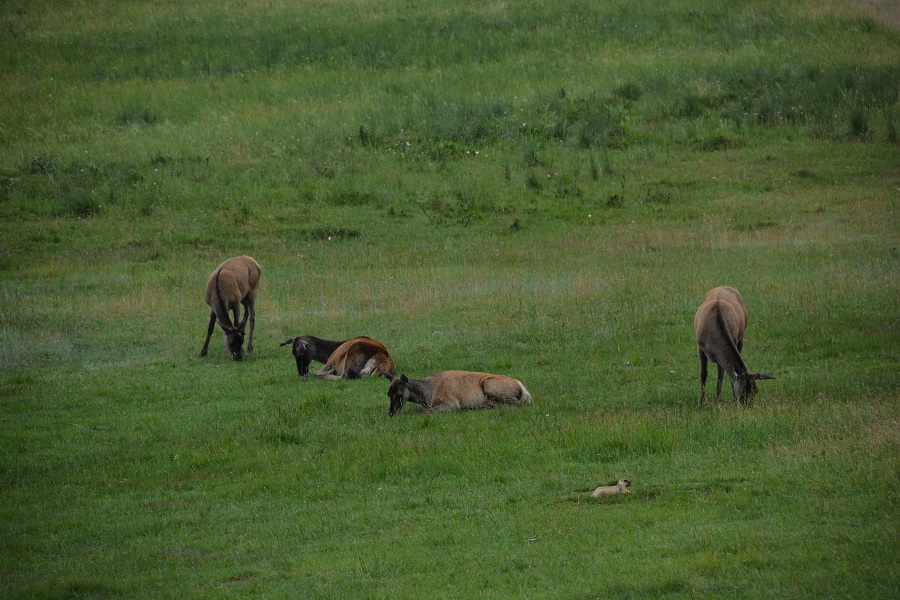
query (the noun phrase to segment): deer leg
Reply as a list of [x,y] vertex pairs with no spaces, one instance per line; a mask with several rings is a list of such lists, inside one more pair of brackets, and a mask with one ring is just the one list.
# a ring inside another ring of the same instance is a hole
[[[244,321],[251,321],[250,322],[250,334],[247,338],[247,352],[253,352],[253,326],[256,320],[253,311],[253,306],[250,302],[249,296],[240,301],[244,306]],[[243,324],[246,325],[246,322]]]
[[207,355],[209,341],[214,330],[216,321],[216,316],[214,312],[211,312],[208,328],[207,336],[203,347],[199,356],[203,357]]
[[336,375],[336,368],[332,365],[326,365],[313,373],[314,376],[323,378],[328,379],[340,379],[340,375]]
[[717,405],[720,400],[721,393],[724,373],[722,366],[717,364],[717,377],[716,400]]
[[245,313],[245,318],[249,318],[249,323],[250,329],[248,339],[248,352],[253,352],[253,335],[255,324],[255,300],[249,296],[242,301],[244,305]]
[[451,411],[460,407],[458,403],[443,403],[435,405],[421,405],[421,411],[425,413],[439,413]]
[[498,391],[489,393],[485,389],[485,406],[493,406],[501,404],[514,406],[520,404],[520,397],[518,394],[518,390],[505,389]]
[[253,336],[255,325],[255,303],[252,299],[248,305],[250,313],[250,329],[248,351],[253,351]]
[[357,355],[345,363],[343,375],[344,379],[360,379],[372,375],[377,367],[377,361],[375,357],[369,357],[362,355]]
[[705,387],[708,374],[708,360],[705,354],[702,350],[698,350],[698,352],[700,363],[700,378],[701,382],[700,393],[700,407],[703,408],[705,403]]
[[738,376],[731,380],[735,404],[738,407],[740,407],[742,403],[740,397],[746,383],[744,377]]
[[519,383],[508,378],[492,377],[482,380],[481,386],[481,390],[484,396],[483,401],[486,406],[493,406],[498,404],[515,405],[521,405],[522,386]]
[[342,379],[360,379],[362,378],[360,366],[358,359],[353,361],[349,361],[345,363],[342,375]]
[[[740,405],[739,396],[740,391],[743,387],[743,383],[744,383],[742,379],[738,379],[736,385],[733,381],[733,390],[736,404]],[[739,354],[743,353],[742,352],[743,344],[744,339],[740,339],[736,344],[737,349]]]

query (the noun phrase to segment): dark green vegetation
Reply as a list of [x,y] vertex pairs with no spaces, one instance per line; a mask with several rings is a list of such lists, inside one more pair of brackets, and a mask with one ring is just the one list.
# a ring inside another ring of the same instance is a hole
[[[896,15],[876,2],[860,13],[839,2],[330,2],[10,2],[0,5],[0,594],[6,597],[614,597],[893,597],[899,585],[898,237],[900,40]],[[532,407],[428,416],[408,408],[389,420],[385,380],[334,382],[298,378],[284,339],[304,333],[335,339],[365,334],[383,341],[411,378],[450,368],[493,371],[521,379],[535,398]],[[697,408],[699,378],[691,320],[707,289],[726,283],[741,290],[751,313],[744,355],[752,370],[773,373],[750,408]],[[224,257],[247,253],[263,266],[254,357],[233,364],[217,332],[206,359],[197,358],[206,330],[205,280]],[[630,477],[633,494],[592,501],[592,487]]]

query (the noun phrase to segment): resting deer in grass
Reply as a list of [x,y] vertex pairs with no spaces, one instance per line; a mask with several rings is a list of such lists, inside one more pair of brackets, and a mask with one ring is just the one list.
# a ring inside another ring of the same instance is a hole
[[309,365],[313,360],[326,364],[313,375],[329,379],[355,379],[373,375],[392,374],[395,368],[394,361],[383,344],[367,337],[361,336],[342,342],[325,340],[311,336],[299,336],[285,341],[280,346],[291,345],[299,376],[305,376],[309,371]]
[[[205,299],[211,310],[206,340],[200,354],[201,357],[206,356],[209,343],[217,321],[225,334],[225,343],[234,360],[242,360],[245,327],[249,318],[250,332],[248,340],[248,351],[253,351],[253,333],[255,325],[255,301],[261,273],[261,269],[255,260],[246,255],[226,260],[211,274],[207,282]],[[239,322],[241,304],[244,306],[244,318]],[[233,323],[229,315],[230,310],[234,316]]]
[[385,375],[391,382],[387,394],[390,399],[389,413],[391,417],[400,411],[407,402],[419,404],[424,412],[441,412],[462,409],[488,408],[499,404],[524,405],[531,403],[531,395],[520,381],[506,376],[484,373],[460,371],[443,371],[421,380],[410,380],[404,375],[398,378]]
[[739,292],[734,288],[723,286],[709,291],[694,318],[694,326],[701,369],[700,374],[701,383],[700,406],[704,406],[708,359],[717,364],[717,380],[716,403],[720,398],[724,371],[730,379],[736,405],[749,402],[757,392],[756,380],[775,379],[768,374],[750,373],[741,356],[744,336],[748,320],[748,313],[744,302]]

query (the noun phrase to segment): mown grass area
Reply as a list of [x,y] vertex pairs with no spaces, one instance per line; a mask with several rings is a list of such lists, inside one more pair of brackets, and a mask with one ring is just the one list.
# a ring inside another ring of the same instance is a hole
[[[774,2],[338,2],[148,3],[5,2],[0,15],[0,408],[0,591],[8,597],[613,597],[894,597],[898,584],[898,240],[900,37],[890,3]],[[504,373],[522,380],[535,399],[530,407],[424,416],[410,407],[389,419],[385,380],[335,382],[299,378],[284,339],[303,333],[339,340],[364,333],[386,343],[402,372],[417,378],[448,368]],[[741,289],[751,314],[744,355],[751,370],[773,373],[751,407],[698,407],[699,371],[690,320],[707,290],[723,283]],[[223,259],[240,254],[255,256],[263,268],[254,354],[244,363],[230,362],[218,332],[200,359],[208,312],[202,297],[207,276]],[[630,477],[632,494],[594,501],[591,489]]]

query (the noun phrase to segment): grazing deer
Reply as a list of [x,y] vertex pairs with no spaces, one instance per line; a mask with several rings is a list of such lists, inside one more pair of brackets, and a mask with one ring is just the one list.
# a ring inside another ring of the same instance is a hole
[[748,320],[748,313],[744,302],[739,292],[734,288],[722,286],[708,292],[703,303],[695,314],[694,326],[701,369],[700,376],[701,381],[700,406],[704,406],[708,359],[717,364],[717,380],[716,403],[720,399],[723,377],[723,372],[727,372],[731,383],[736,405],[749,402],[757,392],[756,380],[775,379],[768,374],[750,373],[741,356],[744,336]]
[[616,485],[612,486],[602,486],[598,487],[592,492],[591,496],[595,498],[612,496],[620,494],[630,493],[627,488],[631,485],[631,481],[627,479],[620,479]]
[[313,375],[329,379],[354,379],[373,375],[392,374],[395,368],[394,361],[383,344],[367,337],[358,337],[342,342],[325,340],[311,336],[299,336],[285,341],[280,346],[291,345],[293,354],[296,360],[298,374],[302,376],[308,374],[312,359],[326,364]]
[[[253,335],[255,324],[255,301],[261,273],[261,269],[255,260],[248,256],[241,256],[226,260],[211,274],[207,282],[205,299],[211,310],[206,340],[200,354],[206,357],[211,336],[217,321],[224,332],[226,345],[234,360],[242,360],[245,327],[249,318],[250,330],[248,345],[248,351],[253,351]],[[244,318],[239,322],[241,303],[244,307]],[[234,316],[233,323],[229,315],[230,310]]]
[[498,404],[523,405],[530,403],[532,398],[530,394],[520,381],[506,376],[484,373],[460,371],[443,371],[421,380],[410,380],[404,375],[398,378],[384,375],[391,382],[387,394],[390,399],[389,415],[393,416],[402,409],[406,402],[411,402],[421,405],[424,412],[439,412],[462,409],[488,408]]

